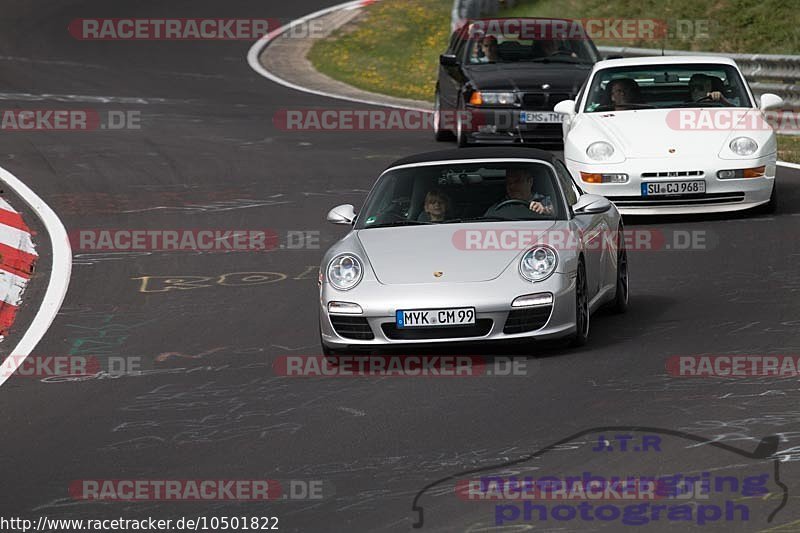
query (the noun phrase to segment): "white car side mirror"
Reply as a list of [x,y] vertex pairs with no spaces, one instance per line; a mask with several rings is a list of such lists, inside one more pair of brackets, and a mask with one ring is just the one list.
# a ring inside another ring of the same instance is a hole
[[606,198],[599,195],[586,194],[579,197],[578,201],[573,205],[573,211],[576,215],[605,213],[611,209],[612,203]]
[[571,116],[575,114],[575,110],[576,102],[573,100],[565,100],[556,104],[554,108],[554,112],[560,114]]
[[771,93],[765,93],[761,95],[760,102],[760,110],[765,111],[782,107],[784,103],[783,99],[779,96]]
[[327,221],[339,225],[352,225],[356,216],[353,205],[345,204],[334,208],[327,214]]

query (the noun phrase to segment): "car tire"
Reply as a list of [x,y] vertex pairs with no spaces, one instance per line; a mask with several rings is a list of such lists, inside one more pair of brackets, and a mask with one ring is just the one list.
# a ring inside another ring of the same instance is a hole
[[618,237],[619,241],[617,253],[617,262],[616,285],[615,297],[611,304],[611,311],[618,314],[622,314],[627,311],[629,303],[629,285],[628,262],[627,249],[626,251],[622,225],[618,231]]
[[434,136],[436,141],[439,142],[454,141],[455,136],[451,130],[443,129],[441,127],[441,106],[440,93],[438,87],[437,87],[435,95],[433,124],[434,130]]
[[457,126],[456,137],[456,141],[459,148],[463,148],[469,146],[469,142],[467,132],[464,132],[463,117],[466,111],[459,106],[459,110],[457,114],[456,122]]
[[756,214],[765,214],[769,215],[773,214],[777,211],[778,199],[778,189],[777,180],[778,179],[774,180],[772,192],[770,198],[768,202],[757,207],[755,209]]
[[577,270],[575,294],[576,300],[575,306],[576,322],[576,332],[571,336],[570,341],[571,347],[579,347],[585,345],[588,340],[590,323],[589,301],[588,294],[588,287],[584,261],[581,257]]

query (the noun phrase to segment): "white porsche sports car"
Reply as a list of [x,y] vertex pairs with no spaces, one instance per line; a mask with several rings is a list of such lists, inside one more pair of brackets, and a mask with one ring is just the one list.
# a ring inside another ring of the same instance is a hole
[[573,177],[587,193],[601,195],[611,199],[623,214],[680,214],[734,211],[757,207],[768,212],[774,210],[777,200],[775,184],[777,145],[775,133],[764,117],[764,111],[781,107],[783,99],[773,94],[765,94],[757,101],[735,62],[723,57],[667,56],[608,60],[597,63],[576,101],[568,100],[556,104],[555,111],[564,115],[564,159]]

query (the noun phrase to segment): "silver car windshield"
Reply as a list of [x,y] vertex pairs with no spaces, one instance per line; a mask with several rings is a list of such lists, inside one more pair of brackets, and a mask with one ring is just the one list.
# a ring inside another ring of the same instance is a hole
[[566,209],[552,167],[543,163],[458,163],[395,169],[384,174],[374,188],[358,218],[356,229],[447,223],[499,222],[513,220],[562,220],[566,218]]
[[740,75],[735,67],[718,64],[694,64],[672,65],[668,64],[630,67],[609,68],[598,71],[592,81],[584,108],[585,112],[601,112],[645,109],[689,108],[696,107],[751,107],[751,103]]

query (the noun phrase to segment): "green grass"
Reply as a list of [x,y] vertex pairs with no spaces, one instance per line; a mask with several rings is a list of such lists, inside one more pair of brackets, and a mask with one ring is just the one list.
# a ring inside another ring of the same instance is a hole
[[[370,91],[405,98],[432,101],[438,69],[438,56],[446,48],[449,37],[451,0],[383,0],[365,8],[359,20],[340,29],[328,39],[316,42],[308,56],[317,70],[351,85]],[[499,16],[531,16],[573,18],[651,18],[667,20],[672,28],[678,20],[712,20],[708,38],[691,41],[672,40],[665,43],[667,48],[748,53],[752,52],[800,54],[800,10],[791,2],[780,0],[716,0],[712,3],[694,0],[528,0]],[[800,137],[778,136],[781,160],[800,162]],[[662,43],[600,40],[598,45],[611,45],[657,47]]]
[[800,136],[796,136],[778,135],[778,151],[779,159],[783,161],[795,163],[800,163]]
[[359,88],[398,97],[422,100],[432,100],[438,68],[438,56],[446,48],[450,33],[450,11],[453,0],[385,0],[366,7],[362,18],[354,25],[347,25],[335,32],[329,39],[316,42],[308,56],[317,70],[329,76]]
[[[526,0],[514,8],[506,11],[503,16],[522,16],[575,18],[656,19],[666,21],[670,30],[687,29],[694,25],[703,35],[656,41],[619,41],[598,39],[594,42],[599,45],[622,46],[633,46],[687,50],[737,53],[800,54],[800,10],[796,1],[776,0]],[[700,25],[695,25],[695,21],[707,21],[707,31]],[[694,32],[680,31],[683,35]]]

